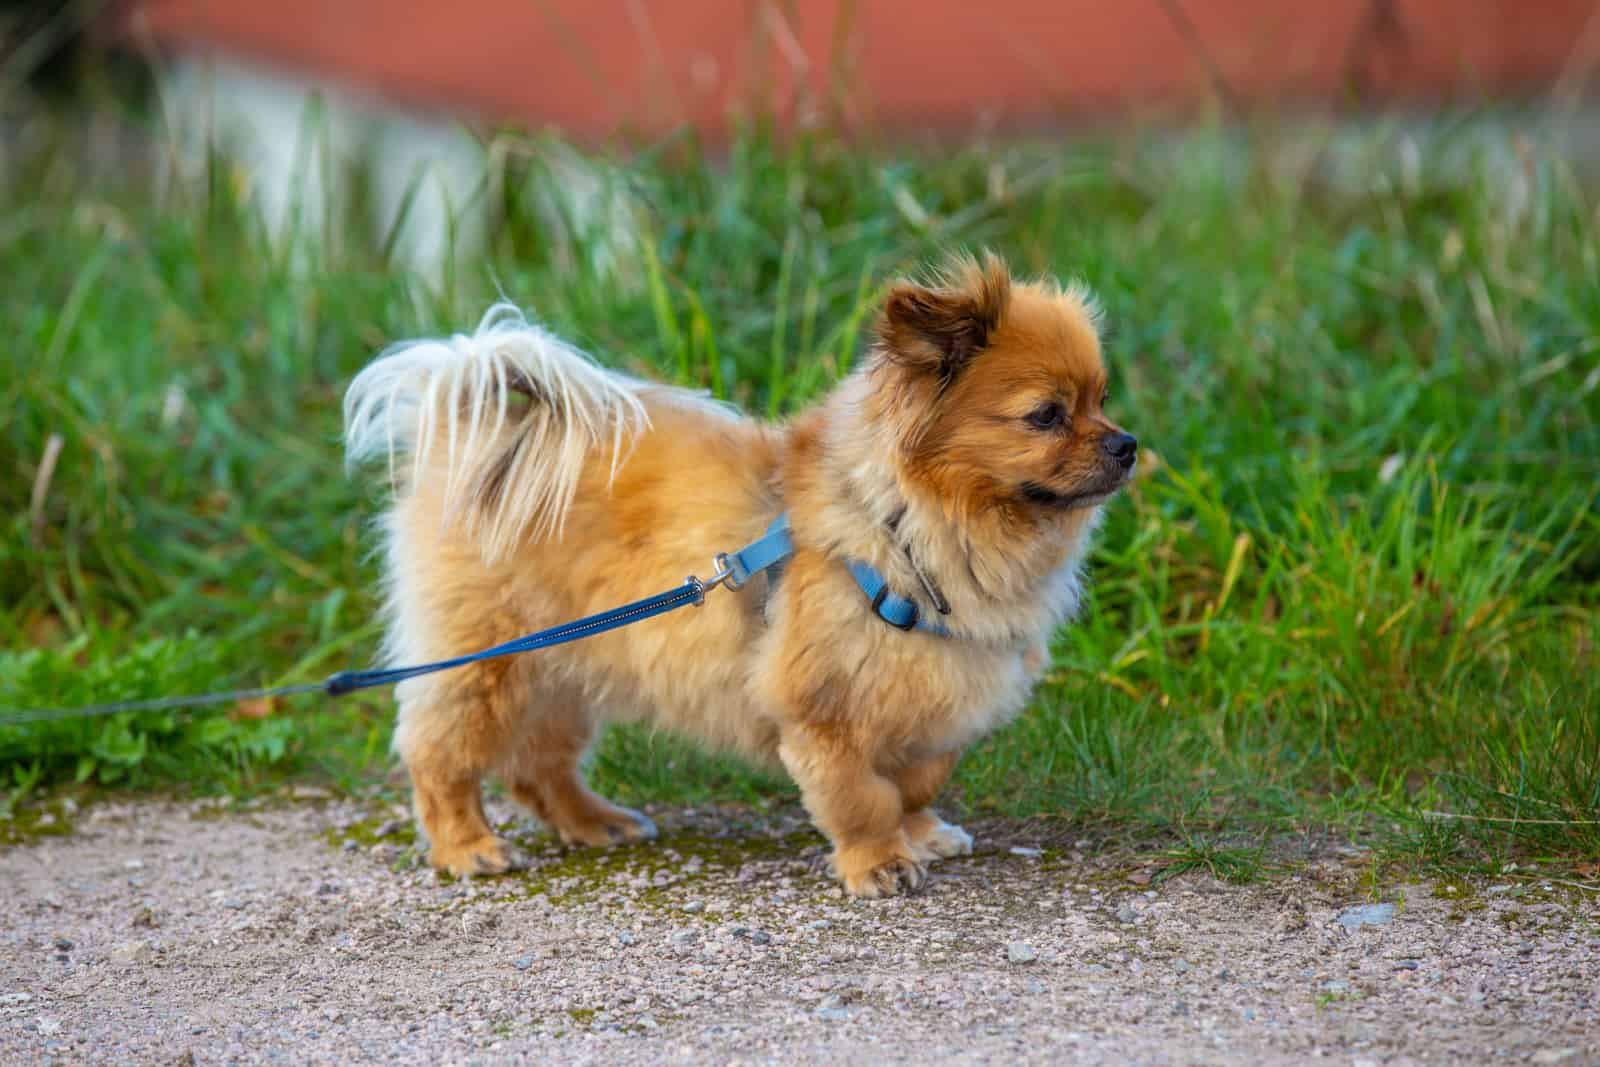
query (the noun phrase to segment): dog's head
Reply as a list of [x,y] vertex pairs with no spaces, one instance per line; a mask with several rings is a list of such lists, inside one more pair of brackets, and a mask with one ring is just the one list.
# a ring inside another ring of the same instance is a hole
[[1013,282],[1003,261],[987,252],[981,260],[955,257],[932,284],[901,282],[890,290],[878,323],[872,370],[874,414],[894,428],[905,475],[957,511],[970,513],[999,508],[1049,521],[1097,506],[1129,481],[1136,464],[1137,440],[1103,414],[1108,388],[1092,300],[1082,289],[1045,282]]

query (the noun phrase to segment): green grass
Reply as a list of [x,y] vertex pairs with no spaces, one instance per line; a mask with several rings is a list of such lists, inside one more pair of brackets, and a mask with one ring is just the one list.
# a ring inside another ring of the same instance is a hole
[[[1200,131],[1159,152],[1150,142],[993,145],[935,154],[854,149],[822,135],[781,143],[753,130],[716,158],[681,138],[616,163],[613,173],[644,205],[624,278],[603,270],[602,235],[540,219],[528,194],[540,143],[507,139],[510,185],[489,262],[469,264],[445,296],[425,297],[383,261],[384,237],[357,233],[300,277],[262,238],[222,170],[157,202],[145,180],[90,181],[59,151],[13,167],[0,198],[0,319],[7,341],[0,397],[0,707],[53,705],[312,679],[369,660],[376,640],[369,522],[380,494],[341,470],[338,399],[352,374],[391,339],[470,326],[497,288],[612,364],[712,390],[760,413],[790,411],[822,393],[859,353],[879,283],[949,245],[992,245],[1022,269],[1084,276],[1108,310],[1113,413],[1162,458],[1158,471],[1109,508],[1084,619],[1057,635],[1054,668],[1024,717],[962,761],[953,797],[967,811],[1055,815],[1110,831],[1168,836],[1175,862],[1251,878],[1263,833],[1330,830],[1379,839],[1410,863],[1445,867],[1600,854],[1600,517],[1600,256],[1595,195],[1547,151],[1526,156],[1520,201],[1488,166],[1442,167],[1453,142],[1423,152],[1419,181],[1377,171],[1359,192],[1268,168],[1270,129],[1237,141]],[[115,786],[244,790],[299,775],[356,785],[381,777],[389,706],[383,693],[339,702],[302,698],[262,719],[166,714],[0,728],[0,774],[13,795],[74,779]],[[659,734],[621,729],[599,747],[595,777],[623,799],[694,802],[784,796],[788,785]],[[35,507],[39,465],[53,433],[64,442],[53,477]]]

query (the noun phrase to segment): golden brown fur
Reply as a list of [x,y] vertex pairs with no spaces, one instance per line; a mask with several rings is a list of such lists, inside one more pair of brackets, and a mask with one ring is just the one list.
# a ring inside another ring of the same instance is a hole
[[[797,552],[771,590],[766,579],[708,594],[707,603],[558,648],[404,682],[395,745],[409,769],[434,865],[462,874],[503,871],[511,858],[482,818],[481,779],[496,774],[519,802],[571,844],[600,845],[652,835],[648,820],[589,791],[578,762],[602,721],[646,720],[757,760],[779,763],[797,780],[809,813],[834,845],[833,868],[852,895],[877,896],[920,887],[928,861],[968,851],[972,840],[929,807],[963,749],[1019,711],[1046,662],[1049,633],[1076,609],[1079,566],[1102,503],[1132,472],[1132,442],[1100,412],[1105,380],[1092,307],[1081,292],[1013,280],[998,259],[955,259],[935,284],[898,283],[890,292],[864,365],[819,405],[781,426],[731,416],[688,394],[609,376],[537,333],[496,335],[378,361],[351,389],[352,449],[372,453],[378,426],[408,458],[387,526],[391,658],[407,662],[456,655],[665,589],[706,570],[711,555],[753,542],[780,511],[789,512]],[[948,636],[896,630],[875,616],[840,560],[864,559],[930,614],[918,567],[949,602]],[[471,401],[526,394],[457,448],[454,428],[466,391],[427,387],[452,360],[498,360]],[[566,419],[586,425],[546,472],[524,454],[527,421],[546,439],[567,427]],[[485,510],[527,534],[505,538],[502,552],[462,508]],[[579,398],[546,377],[549,365],[589,391]]]

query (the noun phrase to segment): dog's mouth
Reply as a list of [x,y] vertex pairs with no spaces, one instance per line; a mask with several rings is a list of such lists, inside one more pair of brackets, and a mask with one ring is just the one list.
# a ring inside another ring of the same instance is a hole
[[1110,499],[1131,480],[1132,471],[1132,467],[1099,480],[1091,485],[1067,490],[1060,490],[1032,481],[1022,483],[1019,487],[1019,495],[1028,502],[1035,505],[1056,510],[1073,510],[1096,506]]

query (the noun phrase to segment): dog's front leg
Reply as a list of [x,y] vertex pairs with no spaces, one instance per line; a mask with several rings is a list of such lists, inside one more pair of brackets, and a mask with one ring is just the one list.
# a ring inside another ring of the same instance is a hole
[[927,874],[919,862],[903,828],[904,811],[899,786],[876,770],[870,758],[847,729],[814,725],[798,725],[785,729],[778,749],[781,760],[802,791],[803,803],[818,827],[828,836],[834,847],[830,861],[834,873],[852,896],[873,898],[920,890]]
[[892,776],[901,794],[904,813],[903,828],[915,854],[924,864],[939,859],[971,854],[974,840],[964,829],[943,820],[931,807],[959,758],[959,752],[952,752],[924,761],[910,763],[896,771]]

